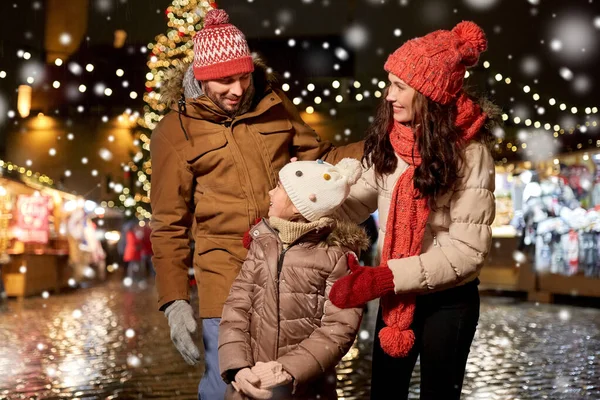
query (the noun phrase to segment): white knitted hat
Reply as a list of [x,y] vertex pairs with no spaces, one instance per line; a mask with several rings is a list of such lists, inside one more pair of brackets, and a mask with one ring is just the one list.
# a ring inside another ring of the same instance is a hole
[[317,221],[322,217],[331,215],[346,199],[350,191],[350,187],[357,182],[363,172],[359,161],[349,158],[344,158],[338,164],[334,166],[321,160],[313,161],[298,161],[289,163],[280,170],[279,178],[292,203],[305,218],[310,221]]

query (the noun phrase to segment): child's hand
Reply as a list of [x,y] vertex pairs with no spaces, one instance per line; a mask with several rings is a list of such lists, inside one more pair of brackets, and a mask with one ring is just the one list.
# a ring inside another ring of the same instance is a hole
[[253,373],[260,378],[260,388],[265,389],[271,389],[275,387],[285,385],[292,382],[293,378],[283,368],[281,363],[274,361],[268,362],[257,362],[255,366],[251,368]]
[[232,383],[233,387],[238,391],[254,399],[265,400],[271,399],[273,395],[272,390],[260,388],[261,381],[259,377],[252,372],[250,368],[241,369],[236,375],[235,379]]

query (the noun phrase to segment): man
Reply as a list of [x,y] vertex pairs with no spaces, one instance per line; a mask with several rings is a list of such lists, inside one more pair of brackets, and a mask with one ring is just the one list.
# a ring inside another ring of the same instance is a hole
[[[219,323],[224,302],[246,256],[242,241],[243,235],[258,217],[267,215],[269,206],[268,191],[277,185],[277,172],[293,157],[303,160],[322,158],[334,164],[343,157],[362,158],[363,144],[359,143],[335,150],[330,143],[321,141],[318,135],[302,121],[295,107],[281,91],[270,86],[265,67],[252,59],[244,35],[234,26],[228,23],[228,15],[222,10],[211,10],[206,16],[204,29],[194,36],[194,64],[184,76],[185,100],[180,100],[177,108],[162,119],[152,134],[151,148],[152,164],[152,240],[159,298],[159,308],[165,311],[171,330],[171,338],[188,364],[198,363],[200,354],[192,338],[197,328],[188,295],[188,267],[190,263],[190,230],[195,242],[193,262],[198,288],[205,352],[205,372],[199,387],[199,398],[205,400],[222,399],[226,387],[219,374],[217,349]],[[164,100],[169,98],[169,88],[178,92],[182,89],[170,83],[162,87],[161,94]]]

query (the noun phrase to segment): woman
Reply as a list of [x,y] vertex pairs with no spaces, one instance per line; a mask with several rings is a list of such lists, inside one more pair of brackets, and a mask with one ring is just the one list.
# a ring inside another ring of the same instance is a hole
[[493,140],[488,123],[491,119],[489,105],[480,106],[462,91],[465,67],[474,65],[488,45],[483,31],[473,22],[462,22],[451,31],[439,31],[408,41],[390,56],[385,65],[390,82],[385,99],[366,138],[364,162],[367,169],[352,190],[343,210],[354,220],[363,220],[372,212],[379,208],[381,264],[376,268],[362,267],[357,263],[350,263],[352,273],[336,282],[329,297],[337,307],[356,307],[381,296],[374,346],[371,399],[407,398],[412,371],[419,355],[421,362],[421,399],[459,399],[467,359],[479,316],[478,274],[491,245],[491,224],[495,216],[494,189],[495,177],[493,161],[489,146]]

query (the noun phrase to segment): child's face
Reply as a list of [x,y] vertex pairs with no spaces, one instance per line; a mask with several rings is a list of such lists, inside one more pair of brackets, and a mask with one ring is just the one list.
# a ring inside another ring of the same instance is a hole
[[277,217],[283,219],[289,220],[292,216],[296,214],[298,211],[294,206],[285,190],[279,181],[277,186],[269,192],[270,203],[268,215],[270,217]]

